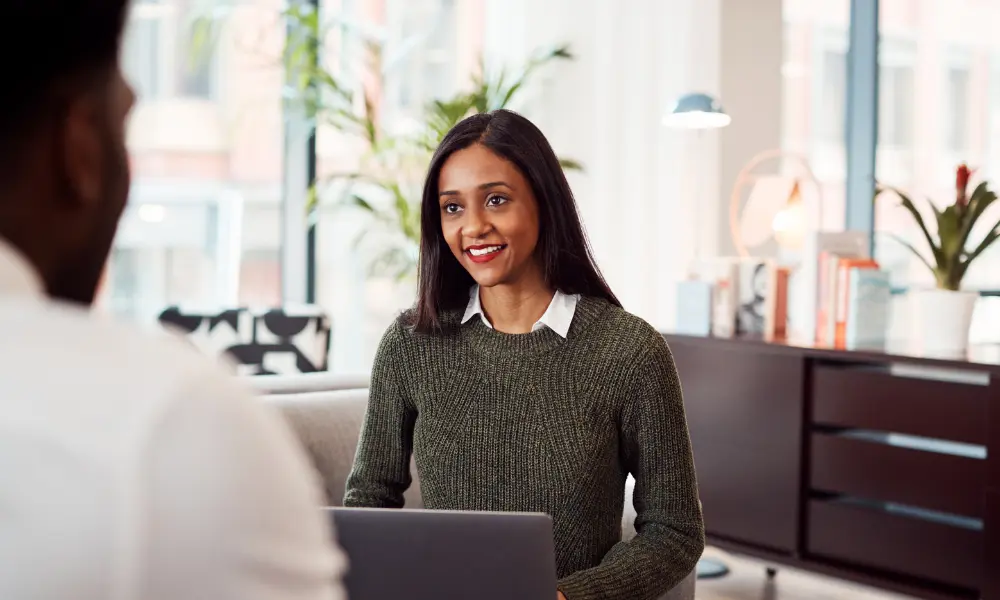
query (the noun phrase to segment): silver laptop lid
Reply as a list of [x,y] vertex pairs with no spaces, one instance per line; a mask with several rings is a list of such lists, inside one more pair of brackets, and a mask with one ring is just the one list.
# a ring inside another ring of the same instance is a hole
[[337,540],[350,559],[346,585],[350,600],[439,600],[476,598],[480,600],[553,600],[556,596],[556,576],[551,518],[545,514],[338,508],[331,508]]

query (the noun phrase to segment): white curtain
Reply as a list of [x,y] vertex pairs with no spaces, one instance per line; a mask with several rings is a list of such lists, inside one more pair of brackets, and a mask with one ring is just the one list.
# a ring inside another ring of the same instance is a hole
[[720,211],[718,132],[696,133],[663,128],[660,121],[678,95],[691,91],[719,93],[719,0],[486,0],[484,54],[488,66],[519,63],[537,47],[568,42],[577,60],[554,65],[532,85],[520,110],[542,128],[558,153],[583,162],[586,172],[569,176],[600,266],[627,309],[662,327],[673,326],[675,283],[685,276],[699,239],[707,255],[717,253]]

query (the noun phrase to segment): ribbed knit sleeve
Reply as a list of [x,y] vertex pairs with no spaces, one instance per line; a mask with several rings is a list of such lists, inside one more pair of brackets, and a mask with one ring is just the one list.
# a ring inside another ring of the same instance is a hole
[[558,587],[568,600],[654,600],[672,588],[693,570],[704,548],[704,529],[679,378],[671,353],[662,337],[656,334],[649,337],[648,348],[640,359],[621,415],[620,436],[626,466],[635,478],[634,503],[637,514],[635,524],[637,535],[633,540],[616,544],[596,567],[579,571],[561,579]]
[[404,355],[405,334],[402,324],[397,321],[385,333],[378,349],[373,366],[368,405],[353,468],[348,480],[344,504],[351,507],[400,508],[404,503],[403,493],[411,485],[410,463],[417,410],[408,398],[399,369],[406,361]]

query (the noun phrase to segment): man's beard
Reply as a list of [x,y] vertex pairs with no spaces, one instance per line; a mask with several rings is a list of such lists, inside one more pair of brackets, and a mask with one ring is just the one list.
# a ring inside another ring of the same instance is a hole
[[84,247],[65,260],[61,266],[47,282],[48,295],[53,298],[90,307],[94,302],[108,256],[110,252],[128,193],[129,183],[127,152],[113,141],[112,135],[108,133],[103,147],[105,171],[103,180],[105,188],[100,199],[99,214]]

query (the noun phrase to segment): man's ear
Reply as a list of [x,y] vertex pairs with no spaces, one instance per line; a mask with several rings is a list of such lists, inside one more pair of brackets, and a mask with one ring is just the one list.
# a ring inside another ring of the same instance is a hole
[[65,201],[77,203],[77,208],[99,204],[103,185],[103,159],[100,108],[96,99],[96,94],[90,93],[77,96],[67,104],[59,134],[61,152],[57,159],[61,161],[67,184],[73,193],[66,195]]

